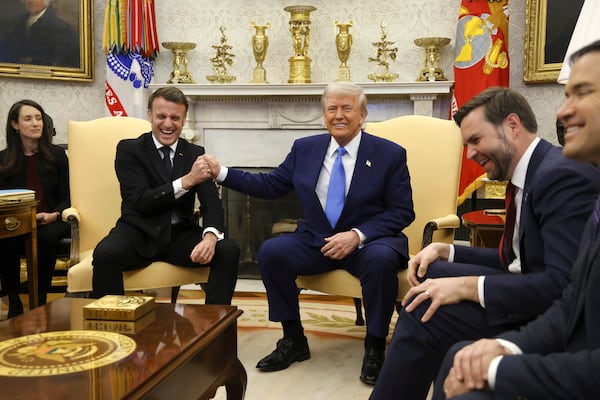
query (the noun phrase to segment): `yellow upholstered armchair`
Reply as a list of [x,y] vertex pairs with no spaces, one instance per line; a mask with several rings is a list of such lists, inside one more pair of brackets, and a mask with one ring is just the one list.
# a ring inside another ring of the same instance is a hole
[[[149,121],[130,117],[108,117],[84,122],[68,121],[68,131],[71,207],[63,212],[63,219],[71,223],[72,230],[71,255],[71,264],[67,276],[67,292],[71,294],[92,292],[92,252],[96,245],[109,231],[115,224],[120,214],[121,199],[119,185],[114,168],[116,145],[121,139],[138,137],[142,133],[151,130]],[[174,288],[171,301],[175,302],[179,286],[192,283],[204,283],[208,281],[209,268],[187,268],[175,266],[164,262],[154,262],[146,268],[123,272],[125,291],[170,287]]]
[[[407,152],[407,161],[411,179],[415,217],[414,222],[404,230],[409,240],[409,253],[414,256],[421,248],[434,241],[452,243],[455,229],[459,227],[460,221],[456,214],[458,188],[463,145],[459,129],[453,121],[423,116],[409,115],[375,123],[366,123],[365,130],[369,133],[388,139],[403,146]],[[296,281],[299,288],[309,289],[332,294],[352,297],[356,299],[357,309],[357,325],[363,324],[361,304],[362,293],[359,280],[344,270],[335,270],[330,272],[308,276],[299,276]],[[399,285],[398,300],[402,298],[409,288],[405,270],[398,274]]]

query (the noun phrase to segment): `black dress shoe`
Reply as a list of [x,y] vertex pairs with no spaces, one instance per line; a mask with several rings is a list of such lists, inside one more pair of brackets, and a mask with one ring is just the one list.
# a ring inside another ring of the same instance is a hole
[[300,362],[310,358],[310,353],[306,337],[299,339],[281,338],[276,345],[276,349],[270,354],[262,359],[257,363],[256,368],[266,372],[282,370],[288,368],[290,364],[296,361]]
[[384,360],[384,350],[380,350],[375,348],[365,348],[365,354],[363,360],[360,378],[361,381],[366,384],[375,385],[383,364]]

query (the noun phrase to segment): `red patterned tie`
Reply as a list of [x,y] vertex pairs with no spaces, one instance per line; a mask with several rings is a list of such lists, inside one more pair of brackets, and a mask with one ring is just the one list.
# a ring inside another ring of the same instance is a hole
[[510,182],[509,182],[506,189],[505,200],[506,214],[504,231],[499,246],[499,252],[500,258],[505,267],[508,267],[514,258],[514,254],[512,250],[512,242],[516,219],[515,193],[516,189],[514,185]]

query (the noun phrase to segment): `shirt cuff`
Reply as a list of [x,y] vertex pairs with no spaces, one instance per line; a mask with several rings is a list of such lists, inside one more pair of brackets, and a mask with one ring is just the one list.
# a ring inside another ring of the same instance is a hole
[[216,178],[216,181],[220,183],[224,181],[226,179],[228,172],[228,168],[224,166],[221,166],[219,173]]
[[223,240],[224,238],[224,233],[215,228],[211,227],[208,227],[203,230],[203,237],[208,233],[212,233],[217,237],[218,241]]
[[484,286],[485,276],[480,276],[478,280],[478,294],[479,302],[482,308],[486,308],[485,307]]
[[177,200],[179,198],[188,192],[188,190],[184,189],[182,186],[182,178],[178,178],[172,182],[172,184],[174,192],[174,196]]
[[454,262],[455,250],[454,245],[450,244],[449,247],[449,251],[448,260],[446,261],[450,262]]
[[[488,379],[487,377],[488,384],[491,390],[494,390],[496,382],[498,366],[503,357],[504,356],[496,356],[490,363],[488,370]],[[504,339],[496,338],[499,343],[514,355],[522,354],[522,350],[515,344],[511,342]]]
[[358,248],[360,249],[361,248],[364,246],[364,242],[366,239],[366,235],[363,233],[357,228],[352,228],[351,230],[355,232],[359,236],[359,240],[360,240]]

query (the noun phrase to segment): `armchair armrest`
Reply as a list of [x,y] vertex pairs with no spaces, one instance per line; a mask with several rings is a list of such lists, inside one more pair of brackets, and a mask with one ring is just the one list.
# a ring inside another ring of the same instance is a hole
[[80,243],[79,226],[80,216],[78,211],[75,207],[71,207],[66,209],[62,213],[62,220],[70,224],[71,232],[70,257],[70,265],[74,265],[79,263],[80,255]]
[[422,249],[433,241],[433,235],[436,230],[447,229],[457,229],[460,225],[460,220],[458,216],[454,214],[445,215],[447,216],[432,219],[426,222],[423,233]]

